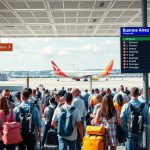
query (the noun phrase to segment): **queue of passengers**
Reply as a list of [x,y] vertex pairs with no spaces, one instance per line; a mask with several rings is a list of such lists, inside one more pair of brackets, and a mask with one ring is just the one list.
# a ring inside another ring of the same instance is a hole
[[[134,150],[141,149],[143,145],[142,144],[143,129],[139,132],[132,132],[127,125],[132,121],[130,116],[132,111],[131,106],[134,110],[141,111],[142,117],[142,127],[148,127],[149,118],[149,108],[147,104],[142,95],[143,91],[138,89],[137,87],[132,87],[130,92],[126,86],[125,90],[122,84],[118,92],[115,87],[112,91],[108,88],[104,90],[103,87],[100,91],[98,88],[92,90],[90,94],[87,89],[82,95],[80,90],[76,88],[69,88],[65,91],[64,86],[59,92],[55,88],[51,93],[48,89],[42,88],[42,91],[38,88],[34,89],[26,88],[19,92],[15,93],[15,99],[14,101],[8,89],[4,89],[0,98],[0,150],[6,149],[7,150],[15,150],[16,146],[20,150],[33,150],[37,149],[37,144],[38,140],[41,141],[41,149],[44,149],[47,136],[49,130],[56,128],[58,137],[58,146],[59,150],[67,150],[67,145],[70,150],[81,150],[83,139],[85,133],[86,125],[92,124],[93,125],[105,126],[107,130],[106,135],[106,149],[111,148],[111,150],[115,150],[119,143],[117,139],[116,124],[123,126],[125,136],[127,140],[125,144],[127,150]],[[22,139],[20,143],[6,144],[3,140],[3,124],[6,122],[20,122],[21,126],[20,132]],[[71,134],[64,133],[63,128],[63,124],[59,116],[63,111],[67,111],[70,110],[72,117],[72,122],[73,128]],[[41,131],[42,123],[42,118],[44,121],[44,130],[42,135]]]

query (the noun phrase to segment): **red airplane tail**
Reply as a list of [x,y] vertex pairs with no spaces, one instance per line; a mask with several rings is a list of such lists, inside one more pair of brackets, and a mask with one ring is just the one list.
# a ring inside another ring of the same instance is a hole
[[51,62],[53,69],[54,73],[59,76],[66,77],[68,77],[65,73],[61,71],[59,67],[58,67],[54,61],[51,61]]

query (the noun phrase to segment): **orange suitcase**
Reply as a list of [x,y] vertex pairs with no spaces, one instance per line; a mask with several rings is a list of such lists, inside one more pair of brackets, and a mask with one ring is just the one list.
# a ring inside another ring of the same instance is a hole
[[104,136],[95,136],[93,135],[89,136],[91,135],[86,135],[83,140],[83,150],[104,150],[105,146],[105,140]]
[[86,134],[91,135],[102,135],[100,136],[105,135],[105,129],[106,131],[105,127],[101,126],[87,126],[86,129]]

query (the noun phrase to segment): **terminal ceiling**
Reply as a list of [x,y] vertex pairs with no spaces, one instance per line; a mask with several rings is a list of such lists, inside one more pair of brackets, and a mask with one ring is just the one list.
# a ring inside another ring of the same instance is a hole
[[[0,36],[3,37],[77,37],[87,37],[108,36],[119,36],[119,28],[122,26],[141,26],[141,0],[0,0]],[[148,0],[148,16],[150,16],[150,0]],[[150,18],[148,18],[148,26],[150,23]]]

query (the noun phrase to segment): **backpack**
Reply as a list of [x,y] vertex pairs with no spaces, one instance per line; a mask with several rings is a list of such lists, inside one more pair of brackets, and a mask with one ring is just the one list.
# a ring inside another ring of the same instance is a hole
[[68,110],[63,109],[63,107],[60,107],[61,112],[58,117],[58,125],[57,132],[59,136],[71,136],[73,132],[74,128],[73,124],[72,123],[72,113],[75,108],[76,107],[72,107]]
[[51,123],[54,112],[57,106],[53,107],[53,108],[50,106],[48,106],[48,110],[46,116],[47,114],[46,118],[47,116],[47,124],[50,124]]
[[142,113],[142,111],[145,105],[144,103],[141,103],[140,107],[138,108],[140,109],[135,109],[131,103],[129,103],[129,107],[131,112],[130,111],[129,120],[128,128],[129,132],[134,133],[139,133],[143,132],[143,128],[144,120]]
[[34,128],[35,130],[35,125],[33,121],[32,114],[33,107],[29,106],[31,107],[27,110],[25,110],[21,107],[19,107],[20,112],[19,119],[20,117],[21,129],[21,133],[24,134],[33,134]]

